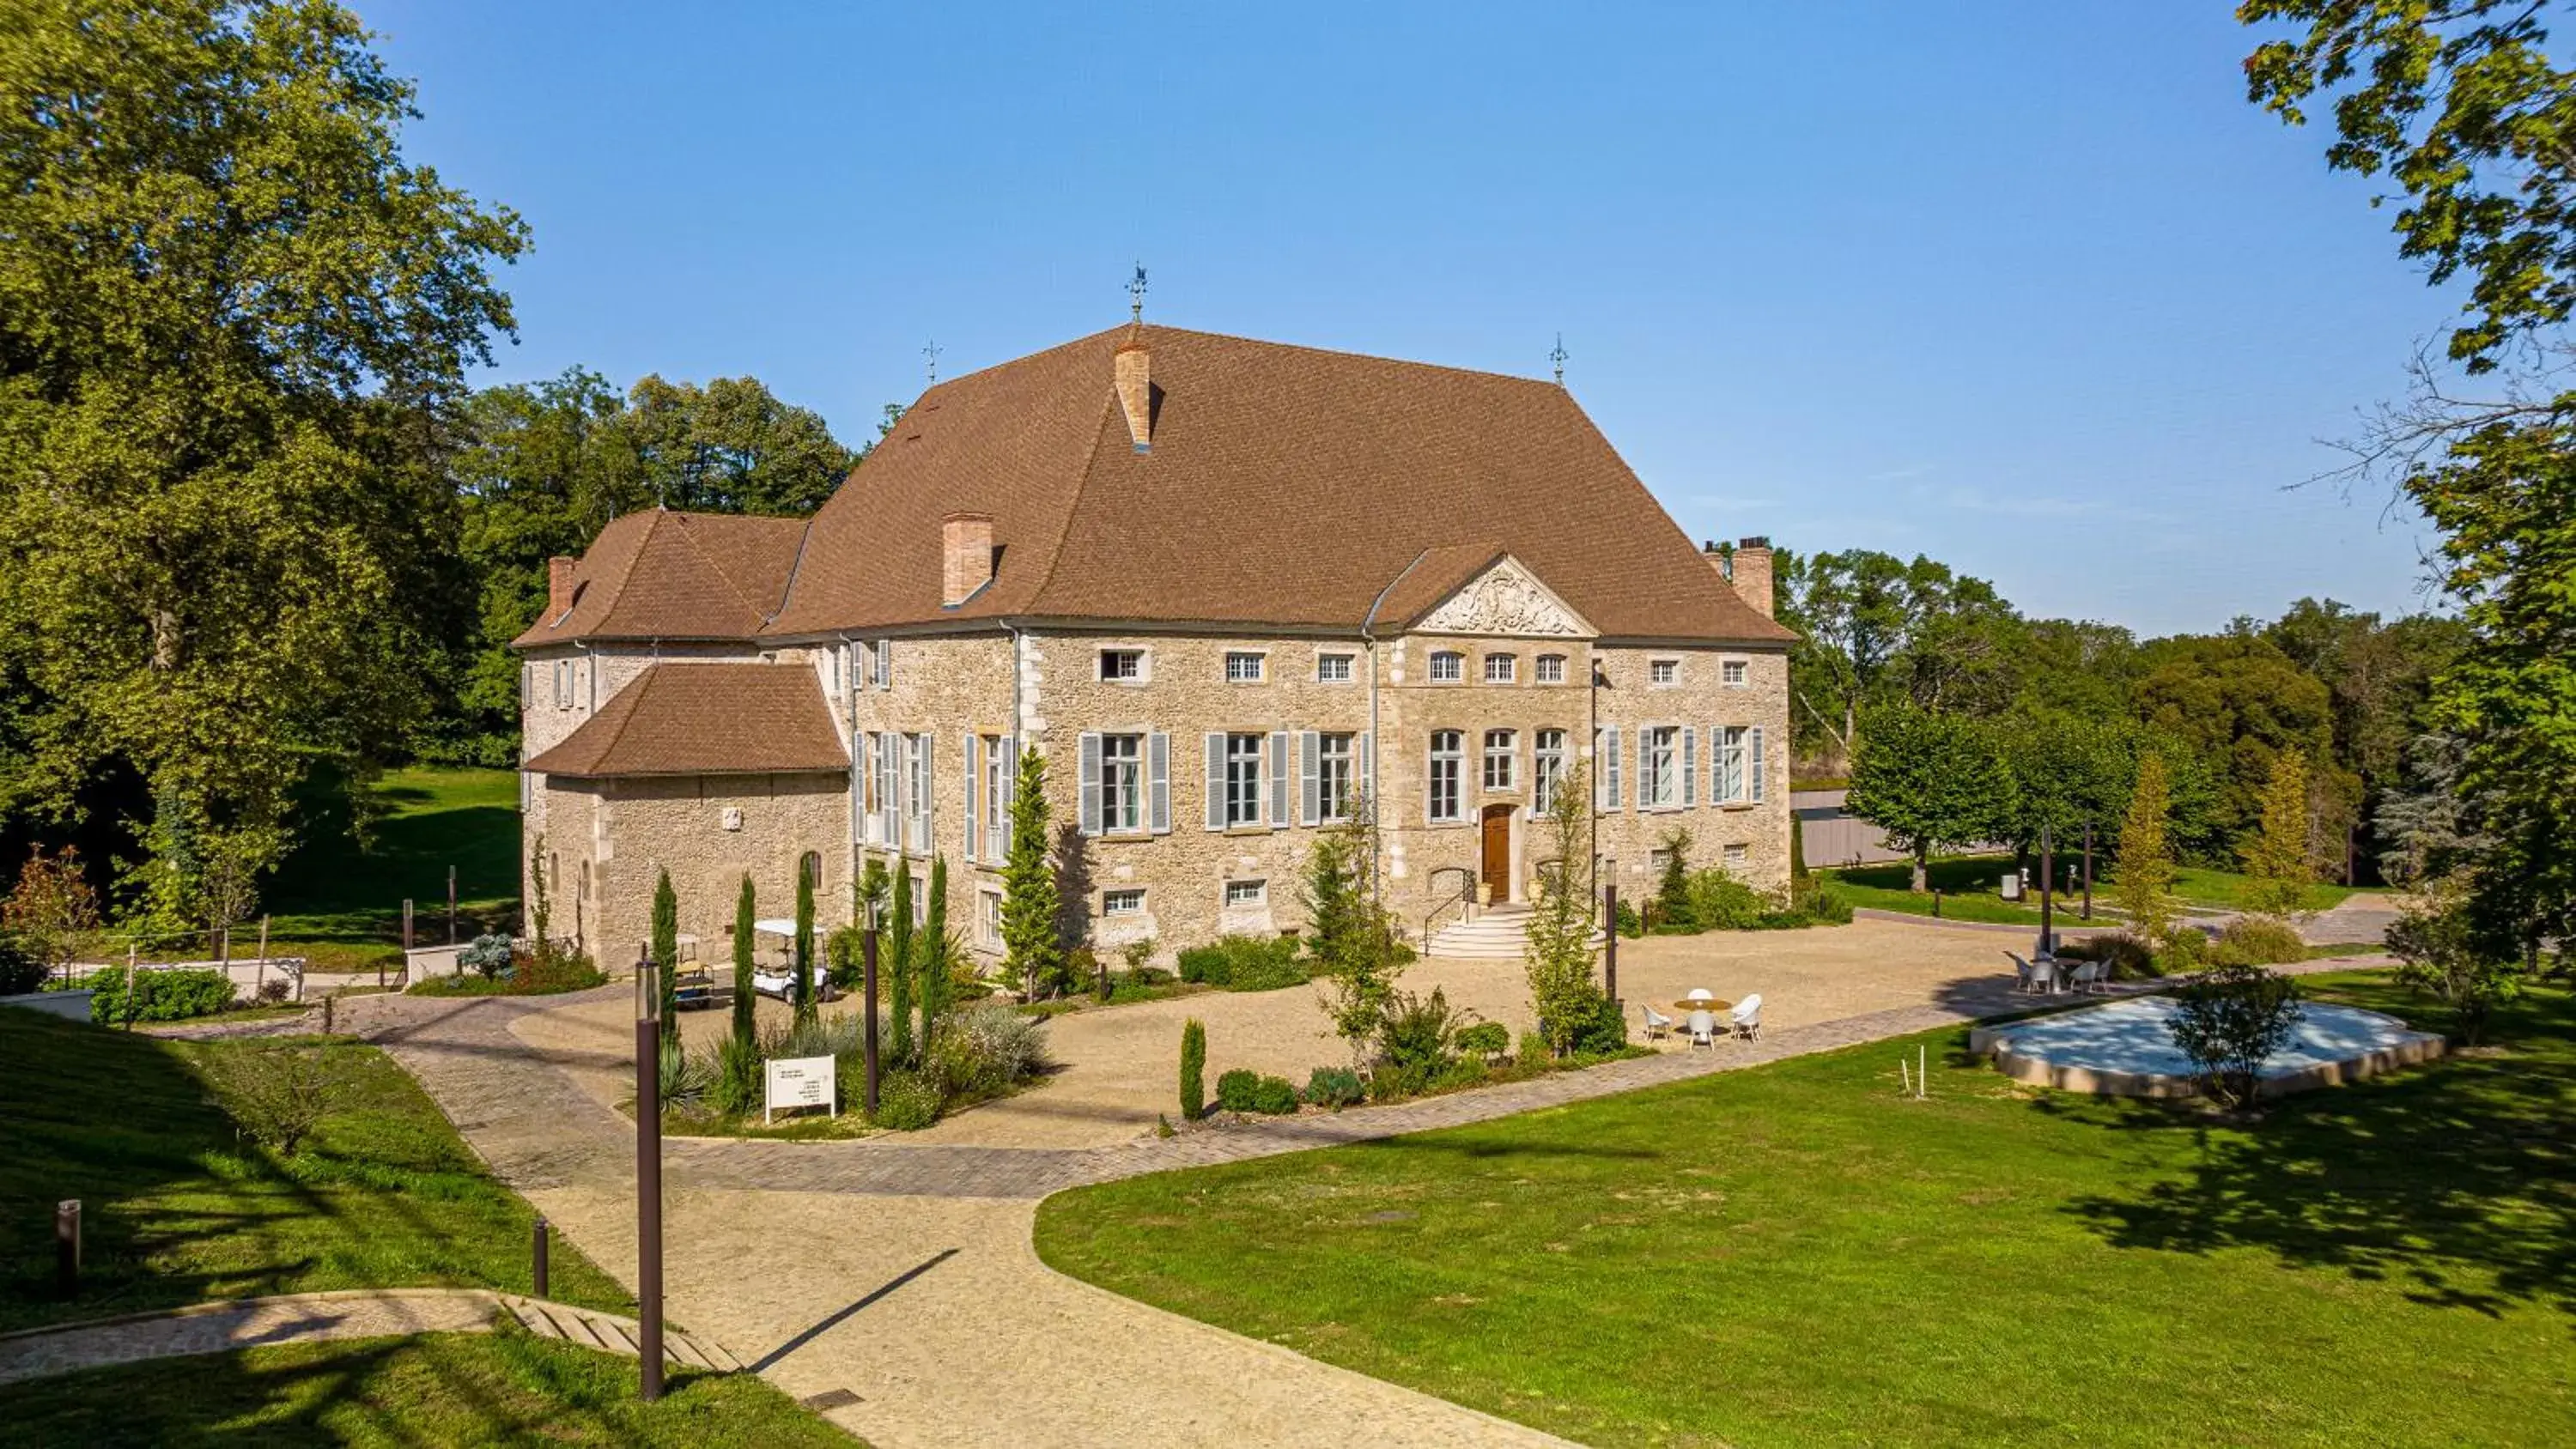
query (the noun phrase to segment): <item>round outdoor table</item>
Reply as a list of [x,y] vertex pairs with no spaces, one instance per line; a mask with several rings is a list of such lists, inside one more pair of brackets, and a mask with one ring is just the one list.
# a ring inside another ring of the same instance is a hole
[[1712,998],[1695,999],[1684,999],[1674,1002],[1675,1007],[1684,1011],[1709,1011],[1713,1013],[1730,1010],[1734,1003],[1728,1000]]

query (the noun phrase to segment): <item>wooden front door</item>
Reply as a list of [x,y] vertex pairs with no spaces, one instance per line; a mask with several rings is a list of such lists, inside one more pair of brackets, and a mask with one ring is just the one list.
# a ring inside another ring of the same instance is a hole
[[1511,899],[1510,839],[1512,806],[1504,805],[1486,807],[1482,819],[1481,856],[1481,878],[1490,889],[1490,899],[1496,903]]

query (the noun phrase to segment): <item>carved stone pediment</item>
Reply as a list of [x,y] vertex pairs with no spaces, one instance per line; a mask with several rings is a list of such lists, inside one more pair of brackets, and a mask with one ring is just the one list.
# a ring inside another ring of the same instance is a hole
[[1587,637],[1597,632],[1516,559],[1507,555],[1464,585],[1424,616],[1416,628],[1422,632],[1539,637]]

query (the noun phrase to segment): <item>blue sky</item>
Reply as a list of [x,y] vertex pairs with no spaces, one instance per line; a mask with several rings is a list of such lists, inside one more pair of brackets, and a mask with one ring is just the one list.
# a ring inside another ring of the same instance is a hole
[[2363,407],[2402,392],[2404,362],[2453,312],[2395,252],[2368,182],[2326,173],[2318,131],[2292,132],[2244,102],[2232,0],[2127,5],[1267,6],[607,5],[355,0],[393,66],[422,89],[410,155],[532,224],[535,251],[506,275],[522,325],[492,379],[538,378],[583,363],[617,381],[754,374],[855,441],[922,386],[926,342],[952,376],[1119,322],[1133,261],[1150,268],[1149,317],[1176,325],[1536,376],[1561,331],[1570,388],[1687,531],[1706,537],[1764,534],[1791,548],[1921,551],[1994,581],[2029,613],[2110,619],[2148,633],[2210,628],[2317,593],[2392,613],[2422,606],[2428,532],[2381,494],[2293,486],[2333,466]]

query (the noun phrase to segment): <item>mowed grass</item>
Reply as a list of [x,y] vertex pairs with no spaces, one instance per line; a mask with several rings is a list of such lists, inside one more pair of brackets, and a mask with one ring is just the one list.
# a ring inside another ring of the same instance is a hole
[[636,1361],[510,1331],[483,1335],[442,1334],[282,1346],[94,1370],[0,1387],[0,1445],[166,1446],[511,1445],[588,1446],[848,1446],[855,1442],[755,1376],[673,1373],[663,1400],[647,1406],[636,1398]]
[[[2350,1087],[2289,1098],[2248,1126],[2196,1108],[2035,1092],[1963,1059],[1964,1031],[1878,1044],[1438,1133],[1119,1182],[1058,1195],[1041,1206],[1036,1241],[1049,1264],[1148,1302],[1572,1438],[1598,1444],[2568,1444],[2576,1435],[2576,1008],[2556,989],[2534,992],[2498,1022],[2501,1048]],[[2311,990],[2418,1018],[2422,1004],[2376,981],[2345,976]],[[1897,1064],[1929,1046],[1930,1100],[1902,1097]]]
[[[1930,889],[1941,893],[1940,912],[1945,919],[2035,925],[2040,921],[2036,885],[2019,904],[2002,899],[1999,879],[2014,867],[2009,856],[1937,857],[1926,870]],[[1901,863],[1818,869],[1817,874],[1835,885],[1839,894],[1856,906],[1929,916],[1934,908],[1931,894],[1911,891],[1911,866]],[[2188,904],[2216,909],[2235,909],[2250,878],[2241,874],[2202,867],[2184,867],[2177,872],[2176,893]],[[2117,925],[2116,899],[2108,857],[2097,857],[2094,896],[2097,924]],[[2305,909],[2323,911],[2363,892],[2347,886],[2320,883],[2309,886]],[[2056,904],[2058,926],[2075,925],[2082,898],[2079,886],[2059,894]],[[2080,883],[2080,857],[2060,853],[2059,866],[2065,880]]]
[[[303,841],[263,889],[263,908],[273,913],[272,942],[311,957],[315,971],[371,970],[381,961],[399,962],[402,901],[414,901],[416,937],[421,944],[445,941],[448,869],[456,867],[461,934],[468,939],[482,929],[507,929],[517,914],[520,881],[518,775],[504,770],[416,767],[388,772],[374,789],[383,811],[364,850],[352,833],[345,802],[318,788],[309,804]],[[250,952],[256,940],[237,930],[236,951]]]
[[[463,1286],[530,1292],[532,1209],[485,1170],[418,1085],[378,1049],[345,1040],[328,1046],[338,1074],[332,1114],[298,1155],[284,1159],[241,1136],[201,1065],[217,1054],[259,1050],[267,1043],[174,1041],[112,1031],[16,1009],[0,1009],[0,1318],[0,1330],[167,1307],[207,1299],[364,1287]],[[553,1247],[550,1288],[555,1298],[617,1310],[630,1301],[616,1284],[560,1239]],[[66,1198],[84,1202],[83,1292],[70,1302],[53,1296],[55,1203]]]

